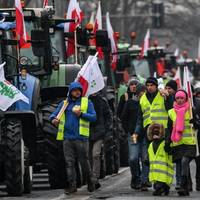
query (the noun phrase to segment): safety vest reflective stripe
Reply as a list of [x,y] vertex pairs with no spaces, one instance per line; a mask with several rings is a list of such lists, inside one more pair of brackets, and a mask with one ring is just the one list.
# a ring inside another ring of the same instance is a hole
[[143,95],[140,100],[140,105],[142,110],[143,116],[143,126],[145,127],[152,123],[153,122],[155,122],[163,124],[164,127],[167,128],[168,116],[167,112],[165,108],[164,99],[160,94],[159,91],[151,104],[150,103],[146,96],[146,94]]
[[152,122],[153,121],[160,120],[167,120],[169,118],[167,117],[151,117]]
[[151,112],[164,112],[165,114],[166,111],[162,109],[152,109]]
[[163,170],[157,169],[153,169],[149,171],[151,172],[149,173],[159,173],[164,174],[172,178],[173,178],[174,175],[167,172]]
[[[85,137],[89,137],[89,122],[81,118],[79,120],[79,134]],[[65,121],[68,120],[64,118],[67,116],[65,115],[65,111],[61,116],[59,125],[58,129],[57,138],[55,139],[59,140],[63,140],[64,138],[64,131]],[[82,113],[86,113],[88,108],[88,98],[84,97],[83,97],[81,99],[81,111]],[[66,103],[66,101],[63,102]]]
[[80,122],[80,126],[85,128],[89,128],[89,125],[85,124],[81,124]]
[[171,165],[168,163],[161,161],[151,161],[150,164],[158,164],[163,165],[172,169],[173,170],[174,170],[173,165]]
[[150,114],[143,116],[143,120],[145,120],[149,118],[150,116]]
[[[183,131],[181,140],[178,142],[174,142],[172,143],[172,147],[174,146],[183,145],[181,144],[191,145],[195,145],[196,143],[196,139],[194,133],[194,131],[190,123],[190,114],[188,110],[185,114],[184,123],[185,127],[184,125],[184,129]],[[174,123],[175,125],[176,117],[176,113],[174,109],[172,109],[168,111],[169,115],[169,116]]]
[[149,179],[149,180],[153,182],[160,181],[165,183],[169,185],[171,185],[173,181],[174,169],[172,161],[172,156],[165,152],[164,148],[165,144],[165,141],[162,141],[158,148],[156,153],[154,153],[153,146],[152,142],[149,146],[148,151],[150,164]]

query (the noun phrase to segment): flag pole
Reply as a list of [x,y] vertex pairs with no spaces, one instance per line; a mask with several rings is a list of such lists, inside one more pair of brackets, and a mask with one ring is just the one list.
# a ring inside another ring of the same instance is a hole
[[77,25],[74,32],[74,36],[75,50],[75,64],[78,64],[78,57],[77,44]]

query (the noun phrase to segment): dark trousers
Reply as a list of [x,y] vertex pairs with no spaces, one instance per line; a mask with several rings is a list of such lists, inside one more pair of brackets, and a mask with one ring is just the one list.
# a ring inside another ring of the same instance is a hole
[[76,159],[80,162],[84,177],[86,177],[88,183],[91,182],[92,174],[88,156],[89,146],[88,141],[72,140],[70,140],[66,139],[65,141],[64,139],[63,146],[64,154],[66,166],[66,170],[68,181],[69,184],[75,186],[76,186],[76,172],[75,165]]
[[[199,186],[200,184],[200,155],[195,158],[196,166],[196,182]],[[198,140],[198,145],[200,151],[200,130],[198,130],[197,138]]]
[[90,159],[92,167],[93,174],[94,178],[99,179],[100,175],[101,165],[101,155],[103,140],[101,139],[99,140],[98,140],[94,142],[95,141],[90,141],[89,146]]
[[197,182],[199,186],[200,184],[200,156],[199,156],[195,158],[196,166],[196,184]]

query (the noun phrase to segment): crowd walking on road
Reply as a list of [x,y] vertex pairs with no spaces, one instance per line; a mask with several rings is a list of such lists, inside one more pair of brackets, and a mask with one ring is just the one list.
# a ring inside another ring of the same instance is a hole
[[[126,90],[120,97],[117,112],[118,121],[121,123],[125,134],[128,146],[128,157],[131,175],[131,180],[130,187],[135,190],[148,191],[150,187],[153,187],[153,196],[168,195],[173,182],[177,183],[175,188],[179,196],[188,196],[192,190],[192,184],[190,172],[190,162],[195,158],[196,166],[196,190],[200,192],[200,158],[199,154],[200,130],[200,88],[193,89],[193,97],[189,96],[186,90],[179,88],[176,81],[170,80],[165,84],[165,88],[160,88],[157,78],[153,77],[148,77],[143,85],[137,77],[129,79]],[[113,114],[107,101],[100,91],[87,97],[82,97],[82,86],[77,82],[72,82],[69,88],[67,99],[61,102],[50,117],[51,123],[58,127],[57,140],[63,140],[63,147],[68,184],[66,184],[65,193],[69,194],[77,191],[76,182],[75,163],[77,158],[83,168],[87,179],[88,191],[93,192],[102,186],[99,182],[101,167],[101,153],[104,145],[104,141],[112,137],[113,125]],[[195,103],[191,107],[191,101]]]

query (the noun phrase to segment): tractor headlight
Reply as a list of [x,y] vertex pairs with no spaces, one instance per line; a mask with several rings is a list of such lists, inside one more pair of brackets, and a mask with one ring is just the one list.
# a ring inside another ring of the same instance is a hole
[[28,64],[28,58],[24,56],[22,57],[20,57],[19,62],[21,66],[24,66]]

